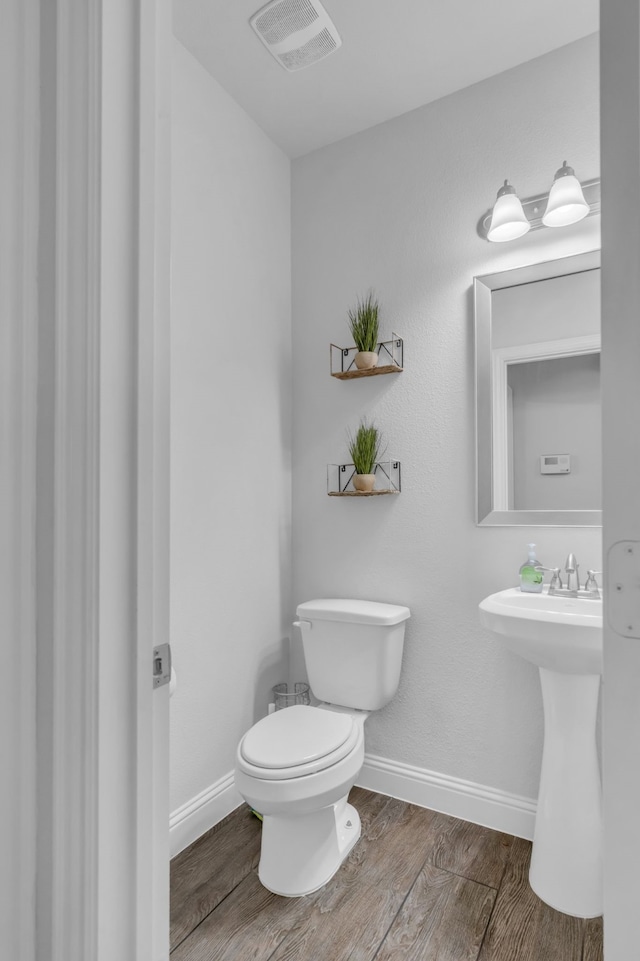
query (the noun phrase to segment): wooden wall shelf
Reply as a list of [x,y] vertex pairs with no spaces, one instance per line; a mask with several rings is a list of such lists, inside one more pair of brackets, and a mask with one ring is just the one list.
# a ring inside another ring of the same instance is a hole
[[403,339],[393,332],[390,340],[380,342],[377,347],[377,352],[382,363],[376,367],[363,370],[359,370],[355,365],[355,357],[358,352],[357,347],[344,348],[330,343],[330,368],[331,376],[344,380],[403,372]]
[[376,477],[376,485],[372,491],[368,492],[356,491],[353,486],[353,479],[355,475],[355,469],[353,464],[327,464],[327,493],[331,496],[346,496],[355,497],[378,496],[386,494],[399,494],[401,489],[401,466],[398,460],[390,460],[376,463],[373,472]]
[[342,380],[352,379],[394,373],[401,373],[403,368],[396,365],[384,365],[362,370],[354,369],[337,372],[332,372],[332,376]]
[[386,495],[392,495],[399,494],[400,490],[374,490],[369,492],[351,491],[329,491],[329,496],[340,497],[366,497]]

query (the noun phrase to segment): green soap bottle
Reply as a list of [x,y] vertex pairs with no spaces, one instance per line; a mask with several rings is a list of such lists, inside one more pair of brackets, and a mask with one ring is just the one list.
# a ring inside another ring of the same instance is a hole
[[524,592],[540,593],[543,589],[543,582],[544,576],[542,571],[535,570],[540,564],[535,553],[536,544],[528,544],[528,557],[524,564],[520,567],[519,573],[520,579],[520,589]]

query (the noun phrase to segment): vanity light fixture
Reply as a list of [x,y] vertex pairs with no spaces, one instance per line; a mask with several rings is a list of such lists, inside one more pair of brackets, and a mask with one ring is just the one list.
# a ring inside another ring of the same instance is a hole
[[550,227],[566,226],[578,222],[586,217],[589,212],[589,205],[585,199],[581,185],[575,176],[574,169],[567,165],[566,159],[561,167],[556,172],[545,212],[542,218],[543,225]]
[[491,221],[487,233],[487,239],[492,242],[504,242],[513,240],[522,236],[530,230],[530,224],[524,212],[520,201],[516,194],[514,187],[505,180],[503,186],[499,189],[491,217]]
[[506,179],[498,194],[494,207],[483,216],[478,224],[478,233],[484,238],[492,242],[502,242],[514,240],[525,235],[531,229],[567,226],[578,222],[588,216],[600,212],[600,178],[579,183],[572,168],[565,162],[557,171],[549,194],[540,195],[520,201],[513,188]]

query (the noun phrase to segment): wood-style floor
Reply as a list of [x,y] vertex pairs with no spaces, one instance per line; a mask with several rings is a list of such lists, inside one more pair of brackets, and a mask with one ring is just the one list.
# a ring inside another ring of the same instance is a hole
[[362,818],[362,837],[332,880],[322,890],[301,899],[276,897],[261,886],[257,876],[261,824],[246,807],[240,808],[174,859],[171,868],[171,961],[384,961],[603,961],[601,919],[581,920],[558,913],[537,899],[527,882],[531,843],[356,787],[349,796]]

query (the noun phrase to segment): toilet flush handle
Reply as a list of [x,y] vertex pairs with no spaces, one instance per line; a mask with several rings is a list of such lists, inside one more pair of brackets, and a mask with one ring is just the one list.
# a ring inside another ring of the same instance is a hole
[[301,631],[310,630],[312,629],[312,621],[301,619],[303,620],[298,620],[293,622],[293,626],[300,628]]

